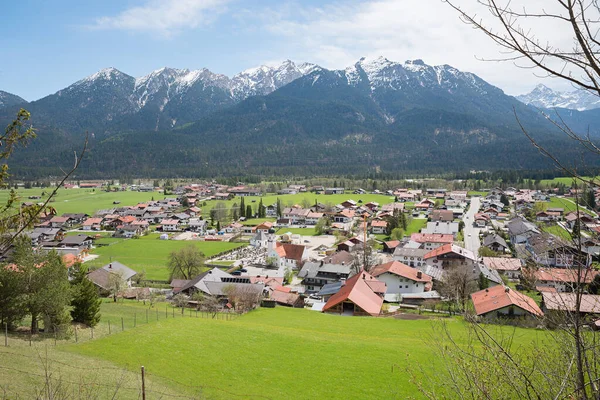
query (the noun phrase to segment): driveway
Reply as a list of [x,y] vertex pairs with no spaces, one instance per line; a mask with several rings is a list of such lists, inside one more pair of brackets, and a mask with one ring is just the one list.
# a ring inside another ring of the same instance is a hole
[[479,234],[481,229],[473,226],[475,213],[476,214],[480,208],[481,202],[480,197],[472,197],[469,209],[464,215],[463,219],[465,226],[463,230],[464,235],[465,249],[475,252],[475,256],[478,256],[478,252],[480,245]]

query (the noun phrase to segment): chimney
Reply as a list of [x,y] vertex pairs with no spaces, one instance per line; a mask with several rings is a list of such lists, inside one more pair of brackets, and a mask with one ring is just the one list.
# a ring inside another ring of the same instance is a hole
[[324,265],[324,261],[322,260],[321,259],[319,267],[322,267]]
[[505,291],[507,294],[510,290],[510,288],[508,287],[507,288],[506,286]]
[[109,264],[109,269],[112,269],[112,263]]
[[346,278],[341,278],[340,281],[341,282],[341,286],[345,286],[346,282]]
[[416,275],[418,279],[421,279],[422,277],[422,273],[421,271],[417,271],[417,275]]

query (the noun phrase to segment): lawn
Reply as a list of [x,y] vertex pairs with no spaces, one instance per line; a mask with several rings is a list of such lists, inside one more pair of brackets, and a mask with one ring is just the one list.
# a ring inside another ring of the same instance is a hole
[[560,226],[558,225],[553,225],[551,226],[542,228],[543,231],[554,235],[566,240],[570,241],[573,239],[572,238],[569,232]]
[[278,235],[282,235],[289,232],[289,233],[301,235],[306,236],[316,236],[316,233],[314,228],[298,228],[282,227],[276,232]]
[[[547,208],[563,208],[565,214],[577,210],[576,204],[572,200],[561,197],[552,196],[548,202],[544,204],[547,204]],[[580,211],[591,215],[593,214],[585,208],[580,208]]]
[[94,266],[101,266],[109,263],[112,257],[112,261],[118,261],[139,272],[146,271],[146,279],[157,280],[167,280],[169,276],[166,266],[168,261],[168,257],[171,252],[182,248],[189,245],[194,245],[208,257],[210,257],[218,253],[246,245],[241,243],[219,242],[159,240],[157,234],[151,234],[138,239],[119,240],[111,239],[102,239],[103,243],[108,243],[115,240],[115,244],[95,248],[92,253],[100,255],[97,259],[90,261],[85,265]]
[[409,236],[414,233],[418,233],[423,228],[427,225],[427,219],[423,218],[412,218],[410,222],[407,227],[407,229],[405,233],[405,235]]
[[[131,191],[117,192],[108,192],[90,189],[60,189],[50,205],[56,209],[58,214],[69,213],[86,213],[91,215],[98,210],[118,207],[112,203],[119,200],[120,204],[117,206],[130,205],[134,205],[140,202],[150,201],[153,198],[158,200],[165,197],[162,193],[156,192],[135,192]],[[21,197],[21,201],[31,201],[36,202],[45,201],[45,197],[37,200],[29,200],[28,197],[34,195],[39,196],[44,192],[49,193],[54,189],[50,188],[37,188],[33,189],[19,189],[18,193]],[[9,190],[0,190],[0,202],[5,202],[9,195]]]
[[274,223],[276,222],[276,218],[253,218],[240,222],[243,224],[241,225],[250,226],[255,226],[259,225],[264,222],[270,222]]
[[[353,200],[360,204],[365,204],[369,202],[377,202],[381,205],[394,202],[395,198],[388,195],[366,194],[361,195],[348,193],[339,195],[319,195],[312,193],[301,193],[293,195],[281,195],[271,194],[260,197],[249,196],[244,198],[245,206],[251,205],[256,213],[261,198],[265,206],[276,204],[279,197],[283,207],[290,207],[296,204],[303,206],[309,207],[313,205],[317,202],[332,206],[341,203],[346,200]],[[235,203],[239,207],[241,199],[237,197],[231,200],[211,200],[206,202],[206,206],[202,206],[204,216],[208,215],[209,211],[218,203],[225,203],[225,207],[231,209]],[[256,221],[251,219],[249,222]]]
[[[173,388],[191,386],[204,386],[202,392],[208,399],[227,399],[240,396],[246,398],[317,398],[340,399],[356,398],[367,399],[420,397],[405,368],[411,366],[421,365],[429,372],[442,367],[433,350],[431,336],[434,320],[397,320],[389,318],[345,317],[323,314],[306,310],[278,307],[274,309],[260,309],[231,321],[191,318],[187,317],[162,320],[93,341],[63,346],[62,350],[99,362],[108,362],[135,372],[143,364],[150,377],[173,384]],[[515,344],[526,344],[537,337],[537,330],[516,329]],[[459,341],[464,339],[464,324],[458,319],[447,319],[449,329]],[[104,303],[102,312],[114,319],[122,312],[127,312],[123,305]]]
[[484,197],[488,195],[488,192],[486,191],[468,191],[467,195],[471,197],[474,196],[479,196]]

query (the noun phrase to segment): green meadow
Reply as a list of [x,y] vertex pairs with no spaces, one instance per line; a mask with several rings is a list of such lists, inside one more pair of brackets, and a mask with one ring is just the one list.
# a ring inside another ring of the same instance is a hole
[[155,280],[167,280],[169,276],[167,267],[169,253],[190,245],[194,245],[208,257],[246,245],[241,243],[220,242],[160,240],[158,234],[150,234],[137,239],[116,239],[112,238],[102,239],[104,243],[113,243],[108,245],[95,248],[92,253],[101,256],[85,264],[94,267],[98,267],[109,263],[111,259],[122,263],[138,272],[146,271],[146,279]]
[[[56,195],[49,204],[57,210],[58,215],[65,213],[86,213],[91,215],[98,210],[111,208],[119,206],[132,205],[151,200],[153,198],[157,200],[165,197],[162,193],[156,192],[135,192],[131,191],[115,192],[107,192],[96,189],[59,189]],[[27,198],[30,196],[41,196],[44,191],[47,194],[51,193],[54,188],[33,188],[31,189],[20,189],[17,191],[22,201],[27,201],[38,202],[45,201],[46,197],[36,200],[31,200]],[[0,190],[0,202],[5,202],[9,195],[9,190]],[[120,205],[113,205],[115,201],[120,202]]]

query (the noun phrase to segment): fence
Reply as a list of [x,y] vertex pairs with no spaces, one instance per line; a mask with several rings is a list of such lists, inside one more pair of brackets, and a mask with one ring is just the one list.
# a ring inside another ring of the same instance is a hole
[[161,303],[144,308],[140,307],[139,311],[129,312],[119,316],[110,316],[92,328],[83,326],[76,323],[72,324],[69,332],[62,332],[51,329],[35,334],[28,332],[9,332],[5,323],[2,327],[4,339],[3,343],[4,347],[15,346],[33,346],[34,343],[49,342],[55,346],[60,344],[85,342],[128,330],[165,320],[182,318],[201,319],[207,319],[229,321],[237,319],[239,314],[232,312],[208,312],[185,307],[181,308]]

